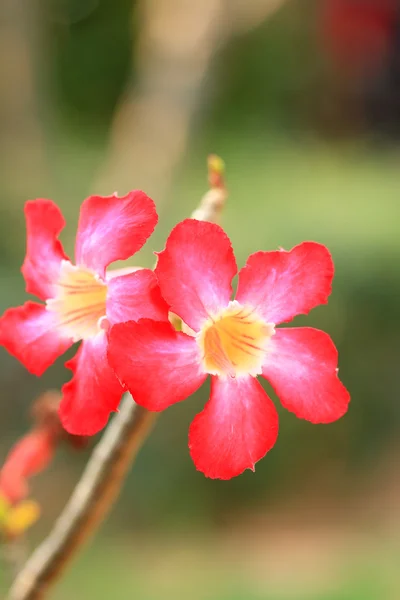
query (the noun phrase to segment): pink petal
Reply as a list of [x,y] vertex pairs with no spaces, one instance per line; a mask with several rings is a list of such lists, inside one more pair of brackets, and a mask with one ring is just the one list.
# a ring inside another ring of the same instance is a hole
[[154,202],[142,191],[133,191],[123,197],[119,197],[115,194],[109,197],[91,196],[84,201],[81,207],[79,223],[76,241],[76,263],[91,269],[103,276],[105,268],[113,261],[127,259],[138,251],[144,244],[153,231],[158,219]]
[[161,295],[160,289],[154,272],[148,269],[142,269],[129,274],[117,277],[113,277],[108,283],[107,300],[107,317],[111,324],[132,320],[138,321],[141,318],[149,318],[155,320],[168,320],[168,307]]
[[112,327],[109,338],[109,361],[120,379],[130,391],[137,403],[152,411],[160,411],[175,403],[185,399],[197,390],[208,376],[201,370],[199,352],[195,339],[181,332],[175,331],[169,323],[152,321],[148,319],[143,319],[136,323],[131,321],[127,323],[119,324]]
[[284,406],[299,417],[314,423],[327,423],[337,420],[346,413],[350,397],[348,392],[337,376],[337,365],[338,353],[329,335],[322,331],[311,328],[286,328],[277,330],[270,343],[262,375],[269,380]]
[[56,328],[55,318],[54,314],[46,310],[45,306],[29,301],[20,307],[8,309],[0,319],[0,343],[32,373],[38,376],[42,375],[49,366],[73,344],[72,339],[60,335]]
[[240,474],[246,469],[254,470],[254,466],[275,444],[278,433],[278,414],[272,402],[256,378],[249,376],[240,378],[224,378],[212,377],[210,400],[203,411],[196,416],[190,427],[189,434],[189,446],[191,455],[197,469],[210,478],[229,479]]
[[27,250],[25,259],[21,270],[26,282],[26,291],[35,295],[44,300],[53,297],[54,293],[53,283],[57,280],[62,260],[69,260],[65,254],[58,236],[64,227],[65,222],[61,212],[57,205],[50,200],[40,199],[26,202],[25,211],[27,229]]
[[254,307],[269,322],[277,324],[288,321],[298,314],[306,314],[317,305],[327,303],[331,290],[331,284],[334,272],[334,268],[331,256],[327,248],[320,244],[313,242],[305,242],[288,251],[259,252],[250,256],[244,268],[240,270],[237,296],[236,300],[242,304],[248,304]]
[[123,388],[109,365],[107,358],[107,338],[104,332],[96,336],[87,340],[83,341],[75,357],[66,363],[66,367],[73,371],[73,377],[62,389],[62,398],[59,411],[62,424],[69,433],[76,435],[93,435],[106,426],[111,412],[117,411],[123,391]]
[[158,254],[158,261],[155,272],[159,280],[162,294],[174,313],[183,319],[193,330],[198,331],[204,321],[229,303],[232,293],[232,280],[237,271],[237,267],[230,240],[221,228],[217,225],[192,219],[187,219],[176,226],[172,231],[167,241],[165,250]]

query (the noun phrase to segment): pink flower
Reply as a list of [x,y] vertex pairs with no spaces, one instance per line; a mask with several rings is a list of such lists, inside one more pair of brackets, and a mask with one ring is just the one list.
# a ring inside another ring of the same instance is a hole
[[75,248],[76,265],[72,264],[64,252],[58,237],[65,223],[59,208],[52,201],[41,199],[27,202],[25,208],[27,224],[27,253],[22,269],[27,291],[39,297],[45,304],[28,301],[22,307],[8,309],[0,319],[0,343],[33,374],[40,375],[75,342],[83,340],[75,357],[65,365],[73,371],[73,378],[63,388],[60,415],[64,427],[71,433],[79,435],[92,435],[104,427],[111,412],[117,409],[123,389],[121,384],[110,367],[107,358],[108,330],[111,325],[127,320],[136,320],[143,317],[159,320],[167,319],[167,307],[161,296],[154,273],[145,269],[122,275],[106,271],[106,267],[113,261],[126,259],[139,250],[153,231],[157,221],[157,215],[153,201],[141,191],[134,191],[119,199],[116,194],[108,197],[90,196],[82,204]]
[[289,321],[296,315],[309,312],[313,307],[327,302],[334,270],[330,252],[322,245],[311,242],[302,243],[289,251],[259,252],[250,256],[245,267],[240,270],[236,299],[232,301],[232,279],[238,272],[230,240],[218,225],[188,219],[177,225],[168,238],[165,250],[159,254],[156,272],[162,294],[173,312],[183,320],[183,332],[175,331],[170,324],[146,319],[113,326],[110,334],[109,355],[110,362],[137,402],[150,410],[159,411],[190,396],[211,374],[211,396],[203,411],[194,419],[189,432],[189,446],[196,468],[212,478],[228,479],[250,468],[270,450],[276,441],[278,430],[278,417],[274,405],[256,378],[259,374],[269,380],[285,407],[300,417],[315,423],[329,423],[341,417],[346,411],[350,395],[337,377],[337,352],[329,336],[324,332],[310,328],[275,329],[276,325]]

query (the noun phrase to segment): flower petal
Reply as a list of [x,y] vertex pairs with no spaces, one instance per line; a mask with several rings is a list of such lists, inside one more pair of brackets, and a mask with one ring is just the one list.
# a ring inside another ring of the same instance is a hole
[[314,242],[305,242],[288,251],[259,252],[250,256],[244,268],[240,269],[238,288],[236,300],[242,304],[250,304],[269,322],[277,324],[291,320],[295,315],[308,313],[311,309],[320,304],[325,304],[331,292],[331,284],[334,272],[334,268],[331,255],[326,247]]
[[130,274],[139,270],[143,269],[143,267],[137,266],[127,266],[129,267],[124,267],[116,269],[111,269],[107,270],[106,276],[106,280],[107,282],[111,280],[112,278]]
[[27,479],[22,476],[20,472],[14,472],[8,469],[4,472],[0,472],[0,504],[4,497],[8,502],[12,504],[19,502],[27,496],[29,492],[29,487]]
[[107,359],[107,335],[103,332],[96,336],[83,341],[75,357],[66,363],[66,367],[73,371],[73,377],[62,389],[62,398],[59,411],[61,421],[65,429],[71,434],[88,436],[93,435],[105,427],[112,411],[117,411],[123,391],[123,388],[110,366]]
[[278,433],[278,415],[274,405],[258,381],[251,376],[238,378],[220,378],[213,376],[211,386],[211,396],[203,411],[194,418],[189,431],[189,443],[190,453],[197,469],[210,478],[229,479],[240,474],[246,469],[254,469],[254,465],[274,446]]
[[337,376],[337,361],[338,353],[329,335],[322,331],[311,328],[287,328],[276,330],[276,334],[272,338],[268,349],[266,361],[263,367],[262,375],[269,380],[284,406],[299,417],[314,423],[327,423],[337,420],[346,413],[350,397],[348,392]]
[[69,260],[65,254],[58,236],[64,227],[65,222],[61,212],[57,205],[50,200],[42,199],[25,202],[25,212],[27,228],[27,250],[25,259],[21,270],[26,282],[26,291],[35,295],[44,300],[53,297],[54,293],[53,283],[57,280],[62,260]]
[[74,343],[72,339],[61,335],[56,328],[55,315],[47,310],[44,305],[28,301],[23,306],[8,309],[0,319],[0,343],[32,373],[38,376],[42,375],[47,368]]
[[21,501],[27,494],[28,490],[27,479],[32,476],[44,470],[51,461],[54,454],[54,442],[51,436],[45,429],[37,429],[26,435],[17,442],[10,452],[0,472],[0,487],[1,491],[12,503]]
[[176,226],[172,231],[167,241],[165,250],[159,253],[157,265],[155,271],[160,283],[162,295],[170,306],[172,311],[182,318],[193,330],[198,331],[204,321],[229,303],[232,293],[232,280],[237,271],[237,267],[230,240],[219,225],[192,219],[187,219]]
[[76,243],[76,263],[91,269],[103,276],[105,268],[113,261],[127,259],[138,251],[144,244],[155,228],[158,219],[154,202],[142,191],[133,191],[123,197],[119,197],[115,194],[109,197],[91,196],[84,201],[81,208]]
[[160,411],[175,403],[185,399],[197,390],[208,376],[201,369],[198,346],[195,339],[181,332],[176,332],[169,323],[152,321],[148,319],[143,319],[136,323],[132,321],[112,327],[109,338],[109,349],[108,354],[110,363],[120,379],[130,391],[137,403],[152,411]]
[[108,283],[106,314],[111,324],[133,320],[137,321],[142,318],[149,318],[155,320],[168,320],[168,307],[161,295],[161,292],[154,272],[148,269],[141,269],[129,274],[111,278]]

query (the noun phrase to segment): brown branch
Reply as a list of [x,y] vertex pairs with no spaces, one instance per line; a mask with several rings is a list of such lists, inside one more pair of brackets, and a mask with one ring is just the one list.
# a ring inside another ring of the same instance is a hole
[[[69,562],[84,542],[93,534],[109,512],[121,489],[127,472],[156,420],[158,413],[150,412],[134,403],[131,397],[127,394],[121,403],[120,410],[114,418],[96,447],[78,484],[65,508],[48,536],[34,552],[16,578],[6,600],[39,600],[45,597],[49,588],[61,575]],[[210,156],[209,161],[209,177],[211,187],[192,216],[198,220],[217,221],[227,197],[224,181],[223,164],[218,157]]]
[[17,577],[7,597],[11,600],[35,600],[45,597],[48,587],[60,576],[70,560],[82,543],[99,525],[110,509],[120,490],[128,470],[156,419],[157,413],[152,413],[134,404],[130,396],[126,395],[123,400],[120,411],[114,418],[93,453],[86,468],[67,505],[49,535],[33,554]]

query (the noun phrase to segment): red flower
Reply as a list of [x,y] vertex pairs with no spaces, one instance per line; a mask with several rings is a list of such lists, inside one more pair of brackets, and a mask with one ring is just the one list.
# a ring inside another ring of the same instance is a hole
[[125,274],[106,272],[106,268],[111,262],[128,258],[140,249],[151,234],[157,222],[157,215],[153,201],[139,190],[120,198],[116,194],[110,197],[90,196],[82,204],[75,248],[76,266],[65,255],[58,237],[65,224],[60,210],[52,201],[40,199],[26,203],[25,210],[27,225],[27,253],[22,269],[26,282],[27,292],[37,295],[45,304],[28,301],[21,307],[8,309],[0,320],[0,343],[31,372],[39,376],[76,341],[83,340],[76,356],[65,365],[74,372],[72,380],[64,386],[60,414],[63,425],[71,434],[92,435],[104,427],[111,411],[117,410],[123,388],[107,362],[108,327],[114,323],[144,317],[161,320],[167,318],[167,307],[161,296],[154,273],[146,268]]
[[109,358],[118,375],[132,393],[138,403],[153,411],[159,411],[190,396],[211,374],[211,397],[204,410],[194,419],[189,432],[190,452],[197,468],[211,478],[228,479],[251,467],[271,449],[277,439],[278,419],[276,409],[256,378],[258,374],[269,380],[285,407],[300,417],[315,423],[326,423],[336,420],[346,412],[349,394],[337,377],[337,352],[329,336],[324,332],[310,328],[275,329],[275,325],[289,321],[296,315],[309,312],[314,306],[327,302],[334,270],[330,254],[325,246],[307,241],[289,251],[259,252],[250,256],[245,267],[239,273],[239,282],[236,299],[232,302],[232,280],[238,271],[230,240],[219,226],[189,219],[177,225],[170,235],[165,250],[159,254],[156,272],[162,293],[172,311],[183,320],[187,333],[175,331],[169,324],[146,319],[113,326],[110,335]]
[[38,429],[26,435],[20,440],[15,445],[10,452],[3,466],[0,471],[0,494],[4,497],[12,504],[18,503],[28,495],[28,484],[27,480],[34,475],[44,470],[52,460],[55,448],[55,441],[52,435],[44,429]]

